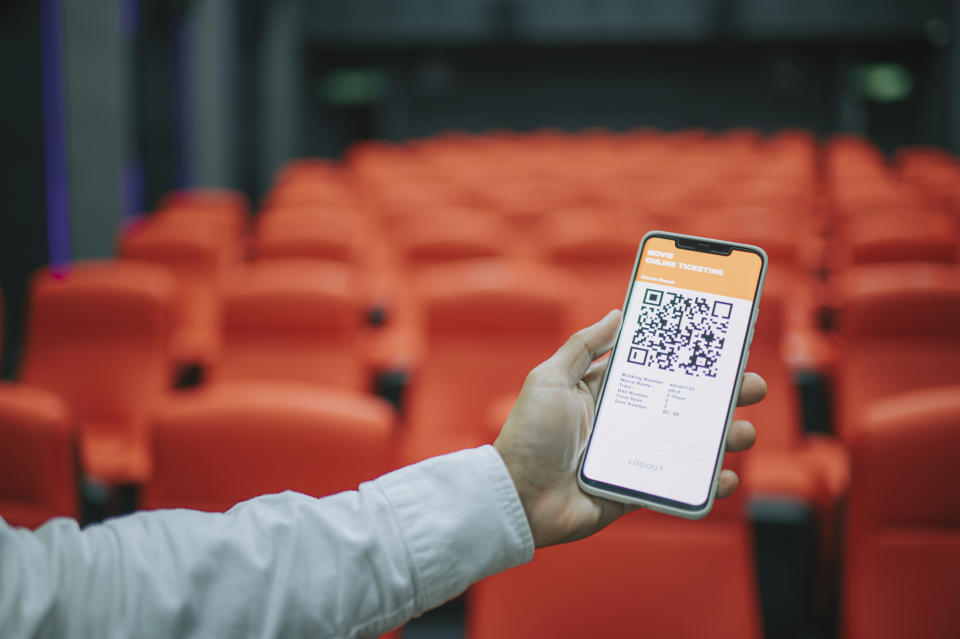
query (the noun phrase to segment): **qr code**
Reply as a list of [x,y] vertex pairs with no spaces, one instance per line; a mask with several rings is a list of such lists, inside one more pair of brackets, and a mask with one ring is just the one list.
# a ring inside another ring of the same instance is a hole
[[723,349],[733,309],[732,303],[649,288],[644,293],[641,308],[628,357],[628,362],[673,372],[681,371],[688,375],[713,377],[717,376],[717,364]]

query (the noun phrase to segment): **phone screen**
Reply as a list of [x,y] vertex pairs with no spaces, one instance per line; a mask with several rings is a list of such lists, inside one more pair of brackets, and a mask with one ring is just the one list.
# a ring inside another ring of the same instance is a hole
[[735,396],[734,389],[746,343],[764,260],[758,252],[734,248],[728,256],[679,248],[673,238],[650,236],[644,244],[624,312],[623,323],[615,345],[582,469],[582,479],[593,486],[692,510],[704,505],[709,496],[728,414]]

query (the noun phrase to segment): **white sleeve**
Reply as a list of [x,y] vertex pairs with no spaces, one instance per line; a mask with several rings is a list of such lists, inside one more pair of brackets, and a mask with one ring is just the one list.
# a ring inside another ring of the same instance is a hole
[[513,483],[499,455],[490,445],[435,458],[395,471],[352,491],[318,499],[290,492],[251,499],[220,515],[183,510],[144,512],[81,529],[71,520],[52,520],[35,532],[9,527],[0,518],[0,627],[4,638],[39,637],[77,637],[107,639],[114,637],[374,637],[455,596],[481,578],[531,560],[533,540]]

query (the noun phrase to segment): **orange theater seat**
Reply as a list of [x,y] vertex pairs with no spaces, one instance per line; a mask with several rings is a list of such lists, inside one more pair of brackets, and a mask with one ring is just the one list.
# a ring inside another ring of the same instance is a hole
[[354,208],[357,204],[358,199],[352,189],[340,182],[334,181],[323,181],[313,182],[290,178],[285,180],[281,179],[271,191],[264,204],[265,209],[283,208],[292,206],[320,210],[339,207]]
[[224,259],[231,264],[243,259],[246,252],[249,207],[245,196],[239,192],[223,189],[189,189],[169,193],[156,212],[147,219],[148,224],[161,224],[173,226],[187,233],[199,225],[212,227],[216,232],[221,245]]
[[531,369],[549,357],[568,338],[569,310],[575,285],[562,273],[551,268],[524,262],[492,259],[467,261],[424,269],[415,282],[425,331],[423,358],[413,371],[409,390],[407,459],[411,461],[487,442],[488,429],[484,420],[490,402],[509,392],[517,392]]
[[960,385],[909,392],[874,402],[864,414],[852,454],[853,478],[850,497],[845,551],[844,596],[841,608],[843,636],[849,639],[880,639],[908,637],[941,638],[956,637],[960,616],[957,604],[960,567],[960,484],[954,477],[960,450]]
[[315,259],[348,263],[364,267],[376,266],[383,263],[386,248],[376,228],[371,225],[361,210],[343,207],[317,209],[299,206],[268,210],[258,219],[253,248],[255,259]]
[[712,514],[702,521],[691,522],[648,512],[631,513],[592,538],[538,551],[531,563],[481,581],[468,594],[467,636],[471,639],[551,639],[561,637],[594,637],[759,638],[762,633],[751,536],[742,511],[728,515]]
[[513,176],[506,176],[491,184],[482,192],[482,205],[502,216],[516,234],[529,234],[537,228],[554,213],[579,203],[579,197],[568,182],[521,173]]
[[219,353],[220,343],[219,335],[221,292],[228,270],[222,251],[221,236],[205,224],[192,224],[188,227],[161,223],[125,232],[118,241],[118,254],[124,258],[156,263],[168,268],[175,277],[178,285],[177,317],[172,349],[175,359],[182,364],[212,365]]
[[886,173],[876,177],[855,177],[835,180],[833,184],[833,209],[840,217],[847,218],[870,215],[876,211],[886,209],[917,210],[923,209],[924,201],[920,193],[913,185],[895,181],[886,175]]
[[254,249],[257,262],[298,259],[325,262],[338,262],[351,266],[367,288],[364,293],[369,299],[370,307],[386,311],[385,323],[378,335],[378,345],[371,345],[370,350],[378,353],[380,366],[390,367],[404,349],[401,345],[405,340],[393,337],[402,333],[401,326],[407,313],[403,307],[408,296],[403,293],[405,285],[403,275],[396,266],[394,248],[386,242],[376,221],[370,218],[365,210],[346,207],[309,208],[297,206],[265,211],[258,220]]
[[758,428],[757,443],[743,461],[743,492],[757,505],[765,502],[802,504],[815,516],[817,549],[816,584],[812,591],[799,594],[805,598],[826,590],[835,572],[838,541],[839,512],[849,486],[849,462],[846,448],[838,439],[825,435],[804,433],[799,389],[787,357],[788,320],[786,306],[794,290],[770,278],[763,293],[746,370],[758,373],[767,381],[768,393],[764,401],[752,406],[736,408],[735,418],[748,420]]
[[23,384],[0,384],[0,441],[4,442],[0,450],[0,515],[9,525],[36,528],[50,518],[59,516],[78,518],[78,493],[76,459],[76,433],[67,406],[53,393]]
[[746,370],[760,374],[767,382],[768,394],[765,400],[755,405],[736,409],[735,418],[749,420],[758,427],[759,435],[755,448],[745,462],[745,482],[750,492],[766,496],[786,496],[799,498],[822,510],[832,508],[845,493],[848,481],[848,464],[845,448],[838,440],[822,435],[804,434],[799,392],[785,355],[786,311],[789,289],[771,281],[763,292]]
[[956,263],[958,255],[958,229],[957,220],[942,212],[906,209],[902,210],[887,210],[846,220],[842,225],[840,266],[902,261]]
[[92,477],[109,482],[139,482],[146,478],[149,468],[143,426],[144,415],[152,402],[170,387],[172,374],[169,347],[173,323],[176,286],[172,276],[159,266],[131,261],[77,262],[61,273],[43,269],[34,275],[31,285],[29,319],[21,380],[54,392],[64,399],[80,426],[83,467]]
[[838,286],[840,335],[838,340],[837,377],[837,431],[848,443],[854,440],[861,413],[871,400],[909,390],[960,382],[960,271],[953,265],[898,263],[850,268],[841,278]]
[[211,511],[225,511],[238,502],[261,494],[294,490],[318,497],[356,488],[359,483],[381,475],[394,467],[394,415],[390,406],[378,398],[344,390],[286,383],[239,382],[212,386],[169,401],[150,419],[154,472],[144,491],[142,502],[145,508],[185,507]]
[[226,270],[245,259],[247,252],[246,218],[238,219],[228,212],[220,210],[198,210],[178,208],[160,210],[144,219],[134,223],[128,230],[134,232],[142,228],[161,227],[170,230],[171,234],[189,237],[198,232],[211,236],[216,243],[218,264]]
[[354,269],[344,264],[305,260],[275,260],[252,264],[237,276],[225,293],[223,327],[224,351],[212,374],[213,380],[286,380],[358,389],[370,388],[371,371],[365,348],[367,301],[362,282]]
[[960,162],[953,156],[943,150],[930,147],[901,147],[896,154],[901,174],[905,180],[916,185],[942,204],[950,205],[950,191],[955,189],[960,182]]
[[432,209],[463,204],[463,198],[454,187],[423,178],[408,178],[397,175],[388,179],[378,180],[371,190],[371,199],[379,213],[388,220],[407,217]]
[[396,244],[400,259],[407,268],[414,269],[461,260],[516,255],[517,249],[516,242],[498,218],[472,209],[447,207],[428,213],[396,220],[394,226],[397,239]]

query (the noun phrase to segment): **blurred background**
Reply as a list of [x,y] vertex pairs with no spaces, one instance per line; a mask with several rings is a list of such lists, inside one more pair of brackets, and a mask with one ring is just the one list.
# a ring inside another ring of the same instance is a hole
[[243,498],[287,487],[322,496],[416,459],[493,439],[526,372],[578,328],[620,304],[639,238],[653,228],[760,244],[771,254],[771,271],[749,366],[770,381],[770,400],[742,414],[761,428],[757,451],[732,461],[744,480],[740,495],[699,524],[639,513],[589,541],[539,554],[533,565],[490,580],[402,630],[406,637],[616,636],[953,637],[960,626],[960,488],[950,466],[960,451],[960,163],[960,3],[955,0],[166,0],[9,0],[0,7],[0,66],[2,70],[0,280],[3,295],[0,408],[0,515],[15,525],[36,526],[55,514],[90,522],[139,508],[184,506],[218,511]]

